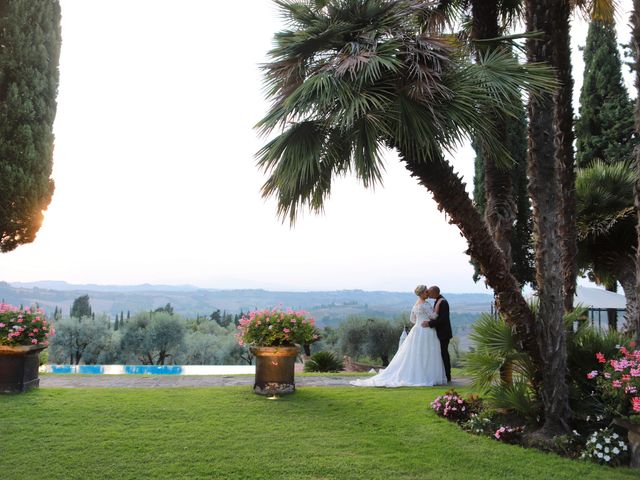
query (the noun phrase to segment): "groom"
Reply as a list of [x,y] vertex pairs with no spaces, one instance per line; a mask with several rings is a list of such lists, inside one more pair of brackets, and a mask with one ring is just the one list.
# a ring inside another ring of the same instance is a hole
[[435,299],[434,309],[437,313],[437,317],[432,320],[423,322],[422,327],[428,326],[435,329],[438,338],[440,342],[441,350],[441,354],[445,370],[447,381],[451,383],[451,367],[450,358],[448,350],[449,343],[452,337],[452,330],[450,320],[450,311],[448,301],[440,294],[440,290],[438,286],[431,286],[428,290],[428,298]]

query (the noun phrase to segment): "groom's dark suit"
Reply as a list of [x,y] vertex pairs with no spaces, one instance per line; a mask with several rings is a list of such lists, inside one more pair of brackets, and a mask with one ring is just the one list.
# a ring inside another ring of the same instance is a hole
[[448,302],[441,294],[435,299],[436,305],[439,301],[438,316],[434,319],[429,321],[429,326],[435,328],[437,336],[440,342],[441,350],[441,354],[444,365],[446,376],[448,381],[451,381],[451,367],[450,358],[448,350],[449,343],[452,336],[452,330],[450,320],[450,311]]

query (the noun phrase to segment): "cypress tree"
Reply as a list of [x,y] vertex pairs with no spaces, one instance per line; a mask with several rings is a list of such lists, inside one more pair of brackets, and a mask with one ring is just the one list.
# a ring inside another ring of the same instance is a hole
[[0,0],[0,178],[2,182],[2,193],[0,197],[0,252],[8,252],[20,245],[33,241],[43,219],[43,212],[50,203],[55,184],[51,178],[54,136],[52,131],[56,110],[56,100],[59,76],[58,69],[61,40],[60,25],[60,8],[58,0]]
[[584,50],[585,67],[583,84],[580,96],[579,118],[576,122],[577,153],[576,158],[578,167],[583,168],[589,166],[594,159],[599,159],[609,164],[630,159],[636,142],[634,131],[633,105],[624,86],[621,68],[621,61],[616,41],[615,25],[612,19],[595,19],[590,24]]
[[74,301],[71,308],[70,316],[76,318],[80,318],[90,316],[92,316],[92,311],[91,309],[89,295],[82,295],[84,296],[77,297]]

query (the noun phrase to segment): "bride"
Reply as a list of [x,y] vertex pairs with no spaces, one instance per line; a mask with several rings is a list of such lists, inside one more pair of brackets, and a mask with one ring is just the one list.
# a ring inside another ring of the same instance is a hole
[[393,387],[446,385],[447,381],[444,367],[440,351],[440,343],[434,329],[420,326],[423,321],[435,318],[437,314],[426,300],[428,296],[428,288],[424,285],[418,285],[415,290],[415,294],[419,297],[411,311],[410,320],[414,325],[388,366],[378,374],[370,378],[352,381],[351,385],[360,386]]

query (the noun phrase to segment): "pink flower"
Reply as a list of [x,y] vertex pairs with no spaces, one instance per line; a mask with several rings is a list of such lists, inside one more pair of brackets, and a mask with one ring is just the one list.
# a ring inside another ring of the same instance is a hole
[[291,330],[288,328],[284,328],[283,331],[285,333],[289,333]]
[[596,353],[596,358],[597,358],[599,363],[606,363],[606,360],[604,356],[601,352],[597,352],[599,353]]
[[591,379],[595,378],[598,374],[599,373],[595,370],[587,374],[587,378],[590,379]]
[[634,397],[632,398],[632,402],[633,406],[632,407],[634,412],[640,412],[640,397]]
[[0,328],[2,328],[6,326],[4,323],[0,323]]
[[32,345],[33,344],[37,344],[38,342],[38,340],[34,338],[34,339],[31,340]]
[[622,384],[620,380],[613,380],[612,382],[612,386],[616,388],[621,388],[622,386]]

